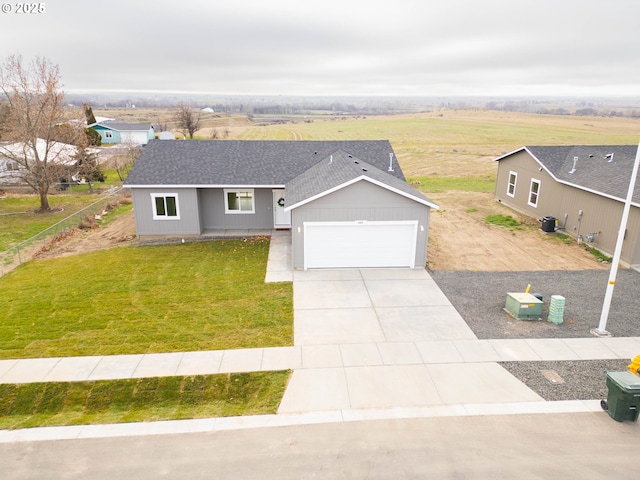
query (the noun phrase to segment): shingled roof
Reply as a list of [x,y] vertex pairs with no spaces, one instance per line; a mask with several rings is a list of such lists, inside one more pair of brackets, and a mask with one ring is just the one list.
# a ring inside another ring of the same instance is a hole
[[131,123],[108,121],[110,122],[96,123],[89,126],[91,127],[99,126],[113,130],[120,131],[147,131],[151,128],[151,124],[147,123]]
[[[340,151],[361,159],[382,171],[388,169],[393,148],[387,140],[365,141],[246,141],[222,140],[200,141],[167,141],[153,140],[145,147],[125,182],[125,187],[158,186],[283,186],[321,161]],[[394,170],[387,175],[406,183],[402,172],[394,156],[393,160]]]
[[[595,193],[604,196],[620,200],[625,200],[627,194],[637,150],[637,145],[600,145],[588,146],[526,146],[497,158],[496,162],[502,160],[518,152],[527,151],[556,181]],[[633,199],[634,203],[640,203],[640,182],[636,182]]]
[[287,183],[285,187],[287,192],[285,205],[287,209],[295,207],[360,180],[366,180],[393,190],[402,195],[434,208],[438,208],[438,206],[417,190],[403,180],[391,175],[388,168],[384,171],[340,150],[327,157]]

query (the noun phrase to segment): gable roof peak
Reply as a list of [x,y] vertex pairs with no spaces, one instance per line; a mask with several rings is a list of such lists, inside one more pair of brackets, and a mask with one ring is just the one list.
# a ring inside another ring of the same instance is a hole
[[[499,161],[505,159],[525,150],[555,181],[616,199],[623,199],[628,188],[629,181],[638,148],[638,145],[567,145],[563,146],[526,146],[495,159]],[[634,202],[640,202],[640,188],[637,187]]]

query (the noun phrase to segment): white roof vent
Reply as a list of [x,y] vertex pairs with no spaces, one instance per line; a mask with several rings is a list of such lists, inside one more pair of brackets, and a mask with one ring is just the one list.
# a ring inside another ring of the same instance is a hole
[[578,156],[574,156],[573,161],[573,165],[572,169],[567,173],[572,174],[576,171],[576,169],[577,163],[579,158]]

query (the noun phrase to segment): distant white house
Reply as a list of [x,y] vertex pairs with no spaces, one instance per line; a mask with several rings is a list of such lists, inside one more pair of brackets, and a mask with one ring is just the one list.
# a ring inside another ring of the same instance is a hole
[[[26,144],[20,142],[18,143],[6,143],[0,144],[0,183],[5,184],[20,184],[24,183],[24,176],[27,172],[21,163],[16,160],[25,158],[29,161],[35,161],[33,150]],[[57,142],[47,142],[43,139],[38,138],[36,144],[36,150],[39,158],[44,158],[46,155],[48,163],[53,163],[64,166],[71,167],[75,166],[76,162],[77,147],[73,145]],[[88,153],[99,154],[99,149],[87,149]],[[48,145],[49,150],[47,154],[46,150]]]
[[166,131],[162,132],[160,132],[159,137],[160,140],[173,140],[175,139],[175,135],[172,132]]

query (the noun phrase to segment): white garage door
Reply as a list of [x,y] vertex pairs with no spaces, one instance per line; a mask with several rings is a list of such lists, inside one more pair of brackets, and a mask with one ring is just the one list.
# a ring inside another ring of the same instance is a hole
[[312,268],[345,268],[368,267],[414,267],[417,230],[418,221],[400,221],[396,222],[304,222],[304,253],[305,269]]

